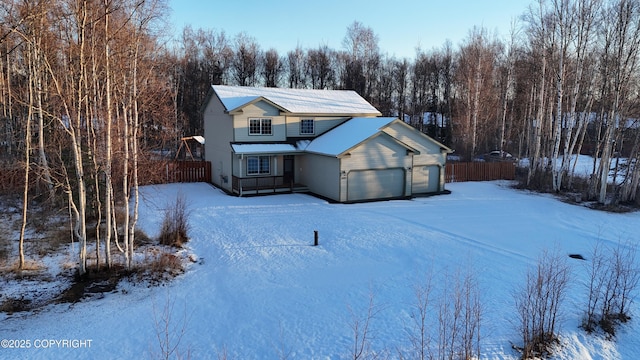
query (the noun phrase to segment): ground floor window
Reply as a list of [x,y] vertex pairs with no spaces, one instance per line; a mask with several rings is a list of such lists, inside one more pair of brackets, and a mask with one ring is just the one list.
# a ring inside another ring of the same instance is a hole
[[247,159],[247,175],[255,175],[270,174],[270,170],[271,158],[270,156],[248,156]]

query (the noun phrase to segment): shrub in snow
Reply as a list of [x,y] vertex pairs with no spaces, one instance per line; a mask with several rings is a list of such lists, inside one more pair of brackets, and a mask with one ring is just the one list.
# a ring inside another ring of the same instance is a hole
[[415,300],[409,313],[412,321],[406,331],[410,341],[411,347],[405,351],[401,351],[401,359],[469,359],[480,358],[481,329],[483,313],[483,307],[479,282],[476,271],[471,267],[460,270],[452,272],[445,272],[442,277],[434,278],[432,272],[428,273],[423,282],[414,287]]
[[516,308],[518,314],[519,328],[523,344],[521,348],[523,358],[550,355],[552,346],[558,342],[556,331],[558,324],[559,311],[567,292],[570,276],[570,270],[565,256],[555,253],[544,251],[537,263],[536,267],[527,271],[525,283],[514,295]]
[[636,292],[640,278],[640,270],[636,264],[636,246],[629,244],[623,245],[619,244],[614,248],[608,248],[599,243],[594,246],[590,260],[587,264],[587,272],[588,276],[587,283],[588,294],[586,315],[581,326],[589,333],[599,328],[609,335],[614,337],[616,328],[620,324],[626,322],[630,319],[629,310],[633,297]]
[[170,205],[165,212],[162,226],[159,238],[159,242],[164,245],[168,245],[180,247],[186,242],[188,241],[188,232],[189,230],[187,205],[185,196],[181,193],[178,193],[174,204]]

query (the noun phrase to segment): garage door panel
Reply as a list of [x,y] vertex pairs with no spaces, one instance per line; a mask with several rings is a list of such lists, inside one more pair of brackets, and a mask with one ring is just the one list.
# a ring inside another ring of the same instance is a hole
[[349,201],[353,201],[373,199],[382,199],[387,198],[400,197],[404,195],[405,187],[405,178],[404,169],[398,168],[396,169],[368,170],[351,171],[348,176],[347,197]]
[[440,188],[440,167],[436,165],[433,165],[428,167],[429,169],[429,173],[428,192],[432,193],[434,192],[438,192]]
[[416,166],[413,168],[412,179],[412,194],[431,193],[439,191],[440,171],[438,165],[430,165],[428,166]]

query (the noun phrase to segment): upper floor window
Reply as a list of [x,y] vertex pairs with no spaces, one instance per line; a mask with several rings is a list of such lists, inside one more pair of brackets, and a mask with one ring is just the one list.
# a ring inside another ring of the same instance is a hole
[[267,118],[253,118],[249,120],[249,135],[272,135],[272,130],[271,119]]
[[302,119],[300,123],[300,134],[306,134],[310,135],[314,134],[315,129],[314,128],[314,120],[312,119]]

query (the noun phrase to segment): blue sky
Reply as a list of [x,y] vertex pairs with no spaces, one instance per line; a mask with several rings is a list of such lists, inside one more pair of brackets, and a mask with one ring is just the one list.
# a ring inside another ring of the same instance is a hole
[[512,23],[527,10],[533,0],[327,0],[321,1],[285,0],[169,0],[171,11],[170,17],[175,33],[179,36],[184,26],[190,24],[194,29],[201,28],[223,30],[231,37],[243,32],[256,39],[263,50],[274,48],[282,55],[300,45],[303,49],[316,48],[320,45],[328,45],[331,49],[341,50],[347,27],[357,20],[378,34],[380,51],[398,57],[414,58],[417,47],[427,50],[441,47],[447,39],[456,47],[467,38],[473,26],[483,26],[491,33],[503,38],[508,38]]

